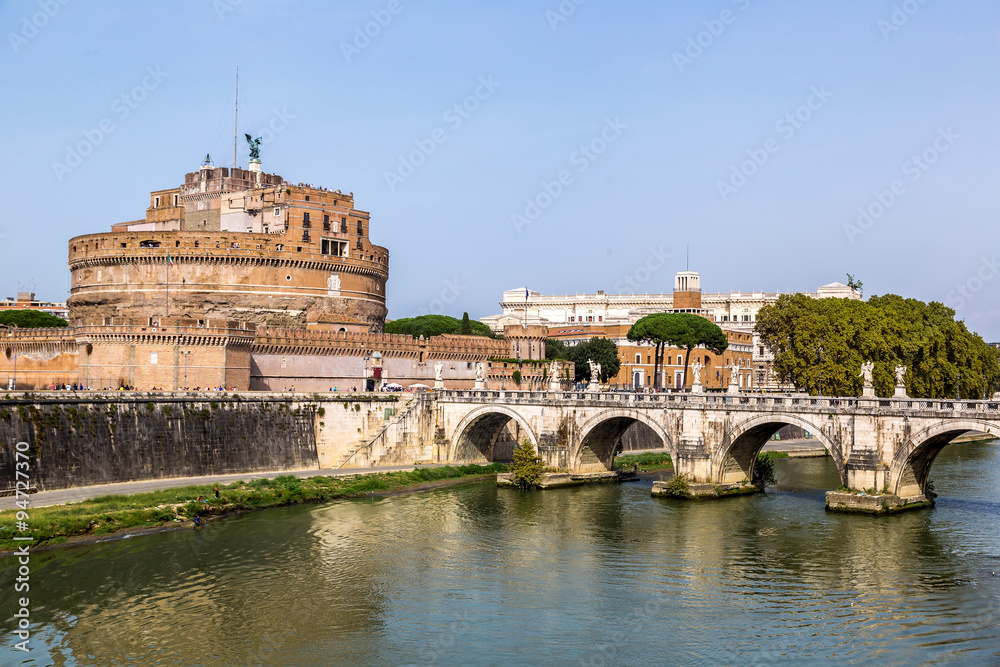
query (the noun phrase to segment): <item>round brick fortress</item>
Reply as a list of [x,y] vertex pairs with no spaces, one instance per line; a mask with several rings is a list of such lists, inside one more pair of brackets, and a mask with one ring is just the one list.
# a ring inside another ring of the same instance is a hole
[[372,332],[382,332],[386,315],[385,288],[388,277],[388,249],[368,243],[365,237],[348,257],[320,253],[317,242],[297,241],[292,235],[214,231],[114,231],[75,237],[69,241],[69,266],[71,273],[70,319],[73,325],[95,318],[164,316],[237,320],[272,326],[300,328],[324,316],[337,316],[345,321],[355,320]]

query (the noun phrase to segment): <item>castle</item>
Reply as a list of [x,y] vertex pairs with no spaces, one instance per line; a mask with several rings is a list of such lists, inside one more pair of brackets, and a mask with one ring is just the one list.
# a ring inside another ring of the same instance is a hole
[[[249,169],[214,167],[207,160],[178,187],[151,192],[145,218],[112,225],[111,231],[71,238],[68,251],[71,286],[67,329],[4,329],[0,373],[6,375],[8,388],[41,389],[70,385],[98,389],[126,386],[144,390],[224,387],[237,390],[364,391],[392,383],[400,385],[446,383],[449,388],[474,387],[479,373],[483,385],[513,387],[511,364],[490,359],[544,359],[546,327],[508,326],[504,339],[468,336],[438,336],[426,340],[383,333],[386,314],[385,288],[389,275],[389,250],[370,241],[370,214],[355,207],[353,194],[301,183],[295,184],[261,170],[259,158],[251,157]],[[540,365],[530,365],[518,375],[525,387],[542,386]]]

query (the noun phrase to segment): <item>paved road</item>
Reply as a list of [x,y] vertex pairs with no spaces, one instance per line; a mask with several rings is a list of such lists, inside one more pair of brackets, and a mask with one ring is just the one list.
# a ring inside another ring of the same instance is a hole
[[[281,475],[291,475],[304,478],[316,476],[342,476],[380,472],[407,471],[413,470],[416,466],[386,466],[388,467],[347,469],[310,469],[262,472],[196,477],[167,478],[54,490],[31,494],[31,507],[39,507],[71,503],[105,495],[132,494],[198,484],[227,484],[237,481],[258,478],[271,478]],[[0,497],[0,510],[15,509],[15,496]],[[441,467],[436,464],[419,467]]]

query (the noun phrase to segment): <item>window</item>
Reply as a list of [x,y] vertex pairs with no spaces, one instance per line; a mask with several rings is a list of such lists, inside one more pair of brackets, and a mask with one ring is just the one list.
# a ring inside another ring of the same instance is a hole
[[682,357],[683,356],[679,355],[677,357],[677,365],[683,365]]
[[180,247],[180,241],[178,240],[179,241],[175,241],[175,247]]
[[150,353],[150,364],[155,366],[158,362],[158,352],[154,351]]
[[326,232],[330,230],[330,224],[329,215],[325,214],[324,215],[323,228]]
[[203,319],[198,319],[197,322],[197,326],[200,327],[205,327],[205,320]]
[[651,364],[651,355],[647,355],[647,364]]
[[575,317],[571,316],[569,318],[569,322],[575,322]]
[[308,231],[304,231],[302,237],[303,242],[310,242],[310,235]]
[[310,218],[310,214],[306,211],[303,215],[303,227],[306,228],[310,228],[311,226]]
[[179,200],[179,195],[174,193],[173,198],[173,206],[178,206]]
[[280,217],[281,213],[281,211],[280,207],[275,207],[273,213],[274,217]]
[[340,257],[348,257],[348,242],[343,240],[329,239],[324,238],[321,242],[321,253],[325,255],[330,255]]
[[598,316],[598,321],[601,322],[603,321],[603,316]]
[[587,319],[588,322],[593,322],[593,316],[588,316]]
[[636,353],[635,356],[635,362],[636,364],[640,364],[641,362],[641,355],[640,353]]
[[359,235],[363,235],[363,223],[360,219],[357,222],[357,234]]
[[341,233],[345,233],[346,234],[348,230],[347,222],[347,218],[346,217],[342,217],[341,222],[341,230],[340,228]]
[[157,196],[155,197],[154,198],[154,208],[158,208],[160,204],[160,198],[161,197]]
[[356,249],[361,250],[363,249],[363,244],[361,239],[360,236],[357,240],[356,245]]
[[309,195],[305,195],[305,201],[310,201],[310,197]]

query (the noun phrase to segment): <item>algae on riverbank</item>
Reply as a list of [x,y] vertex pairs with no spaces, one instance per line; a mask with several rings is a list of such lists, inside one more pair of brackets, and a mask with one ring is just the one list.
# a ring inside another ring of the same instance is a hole
[[[305,502],[316,502],[400,490],[416,484],[505,472],[508,468],[502,464],[431,468],[351,476],[299,478],[289,475],[269,479],[261,478],[219,486],[219,498],[214,495],[215,484],[195,485],[129,495],[109,495],[69,504],[27,509],[27,531],[17,531],[18,510],[0,511],[0,552],[10,552],[27,544],[31,547],[63,543],[70,537],[106,535],[126,528],[159,526],[206,516],[227,514]],[[15,540],[15,536],[33,536],[33,541]]]

